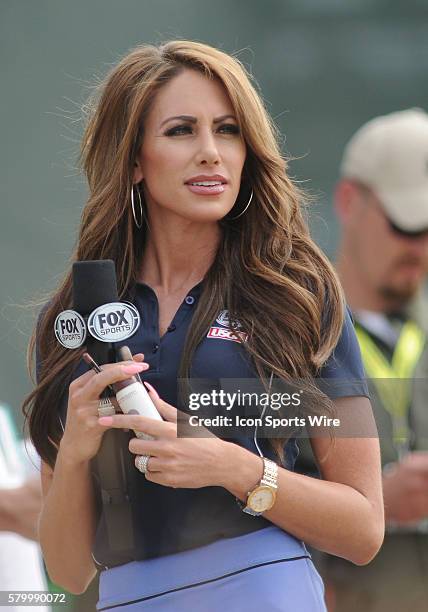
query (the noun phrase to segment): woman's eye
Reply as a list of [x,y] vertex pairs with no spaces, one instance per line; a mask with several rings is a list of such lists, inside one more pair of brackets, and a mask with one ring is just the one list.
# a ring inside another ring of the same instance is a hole
[[[175,126],[166,131],[165,134],[167,136],[178,136],[192,134],[193,130],[192,126],[184,124],[182,125]],[[239,125],[231,124],[223,124],[217,128],[217,132],[223,134],[233,134],[235,135],[240,133]]]
[[172,136],[188,134],[192,132],[192,129],[190,125],[180,125],[172,128],[167,131],[166,134],[168,136]]
[[221,133],[232,134],[239,134],[240,132],[240,127],[234,124],[223,124],[223,125],[219,127],[219,131],[221,131]]

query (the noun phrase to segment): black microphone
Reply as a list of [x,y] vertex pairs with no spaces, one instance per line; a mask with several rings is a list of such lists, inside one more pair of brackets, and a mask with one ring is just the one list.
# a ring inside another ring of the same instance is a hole
[[[131,304],[118,302],[117,286],[114,262],[110,260],[97,260],[93,261],[81,261],[73,264],[73,300],[74,310],[82,316],[87,318],[87,325],[90,332],[87,336],[86,348],[95,363],[103,364],[116,361],[115,343],[107,340],[123,335],[127,338],[138,326],[140,321],[138,310],[133,317],[135,307]],[[158,420],[162,419],[140,378],[130,376],[128,380],[111,386],[115,387],[116,400],[124,414],[140,414]],[[137,437],[153,439],[142,432],[136,432]],[[126,355],[119,349],[116,353],[120,360]]]
[[[73,308],[87,321],[90,313],[100,306],[109,303],[118,302],[117,284],[114,260],[89,260],[75,262],[72,269],[73,283]],[[88,334],[86,340],[87,351],[100,365],[116,361],[113,343],[103,342]]]
[[[99,567],[103,565],[103,559],[125,562],[131,560],[135,542],[131,507],[129,503],[130,488],[133,486],[129,479],[132,471],[136,472],[128,449],[129,437],[124,431],[112,429],[105,432],[99,451],[91,462],[95,480],[99,486],[95,487],[98,512],[103,508],[103,518],[98,525],[95,541],[95,550],[97,558],[93,555],[94,560]],[[72,268],[73,284],[73,307],[84,319],[87,325],[89,316],[94,310],[105,304],[118,302],[117,282],[114,262],[110,260],[75,261]],[[101,341],[88,333],[86,337],[86,350],[100,364],[112,363],[116,361],[114,343]]]

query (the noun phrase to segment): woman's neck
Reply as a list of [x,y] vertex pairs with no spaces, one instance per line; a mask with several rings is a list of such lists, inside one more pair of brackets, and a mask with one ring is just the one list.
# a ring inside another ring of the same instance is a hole
[[159,288],[166,294],[178,292],[184,288],[189,289],[202,280],[214,260],[221,237],[221,229],[217,223],[196,223],[180,219],[177,223],[151,223],[143,258],[139,280],[154,288]]

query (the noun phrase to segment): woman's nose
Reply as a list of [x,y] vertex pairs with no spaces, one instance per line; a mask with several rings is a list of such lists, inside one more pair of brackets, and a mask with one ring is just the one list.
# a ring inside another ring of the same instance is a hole
[[197,164],[203,164],[212,165],[220,163],[220,155],[215,138],[211,131],[204,132],[200,134],[199,144],[199,148],[197,154]]

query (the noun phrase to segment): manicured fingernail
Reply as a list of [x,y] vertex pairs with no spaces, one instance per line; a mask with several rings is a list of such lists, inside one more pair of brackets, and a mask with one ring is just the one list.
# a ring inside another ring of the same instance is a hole
[[134,374],[142,371],[148,368],[146,368],[146,364],[140,363],[136,363],[134,364],[127,365],[122,366],[122,371],[126,374]]
[[144,383],[152,394],[153,394],[156,399],[159,399],[159,396],[155,389],[146,381],[144,381]]
[[104,416],[106,417],[101,417],[98,419],[98,423],[101,425],[108,425],[108,426],[113,424],[113,418],[110,416]]

